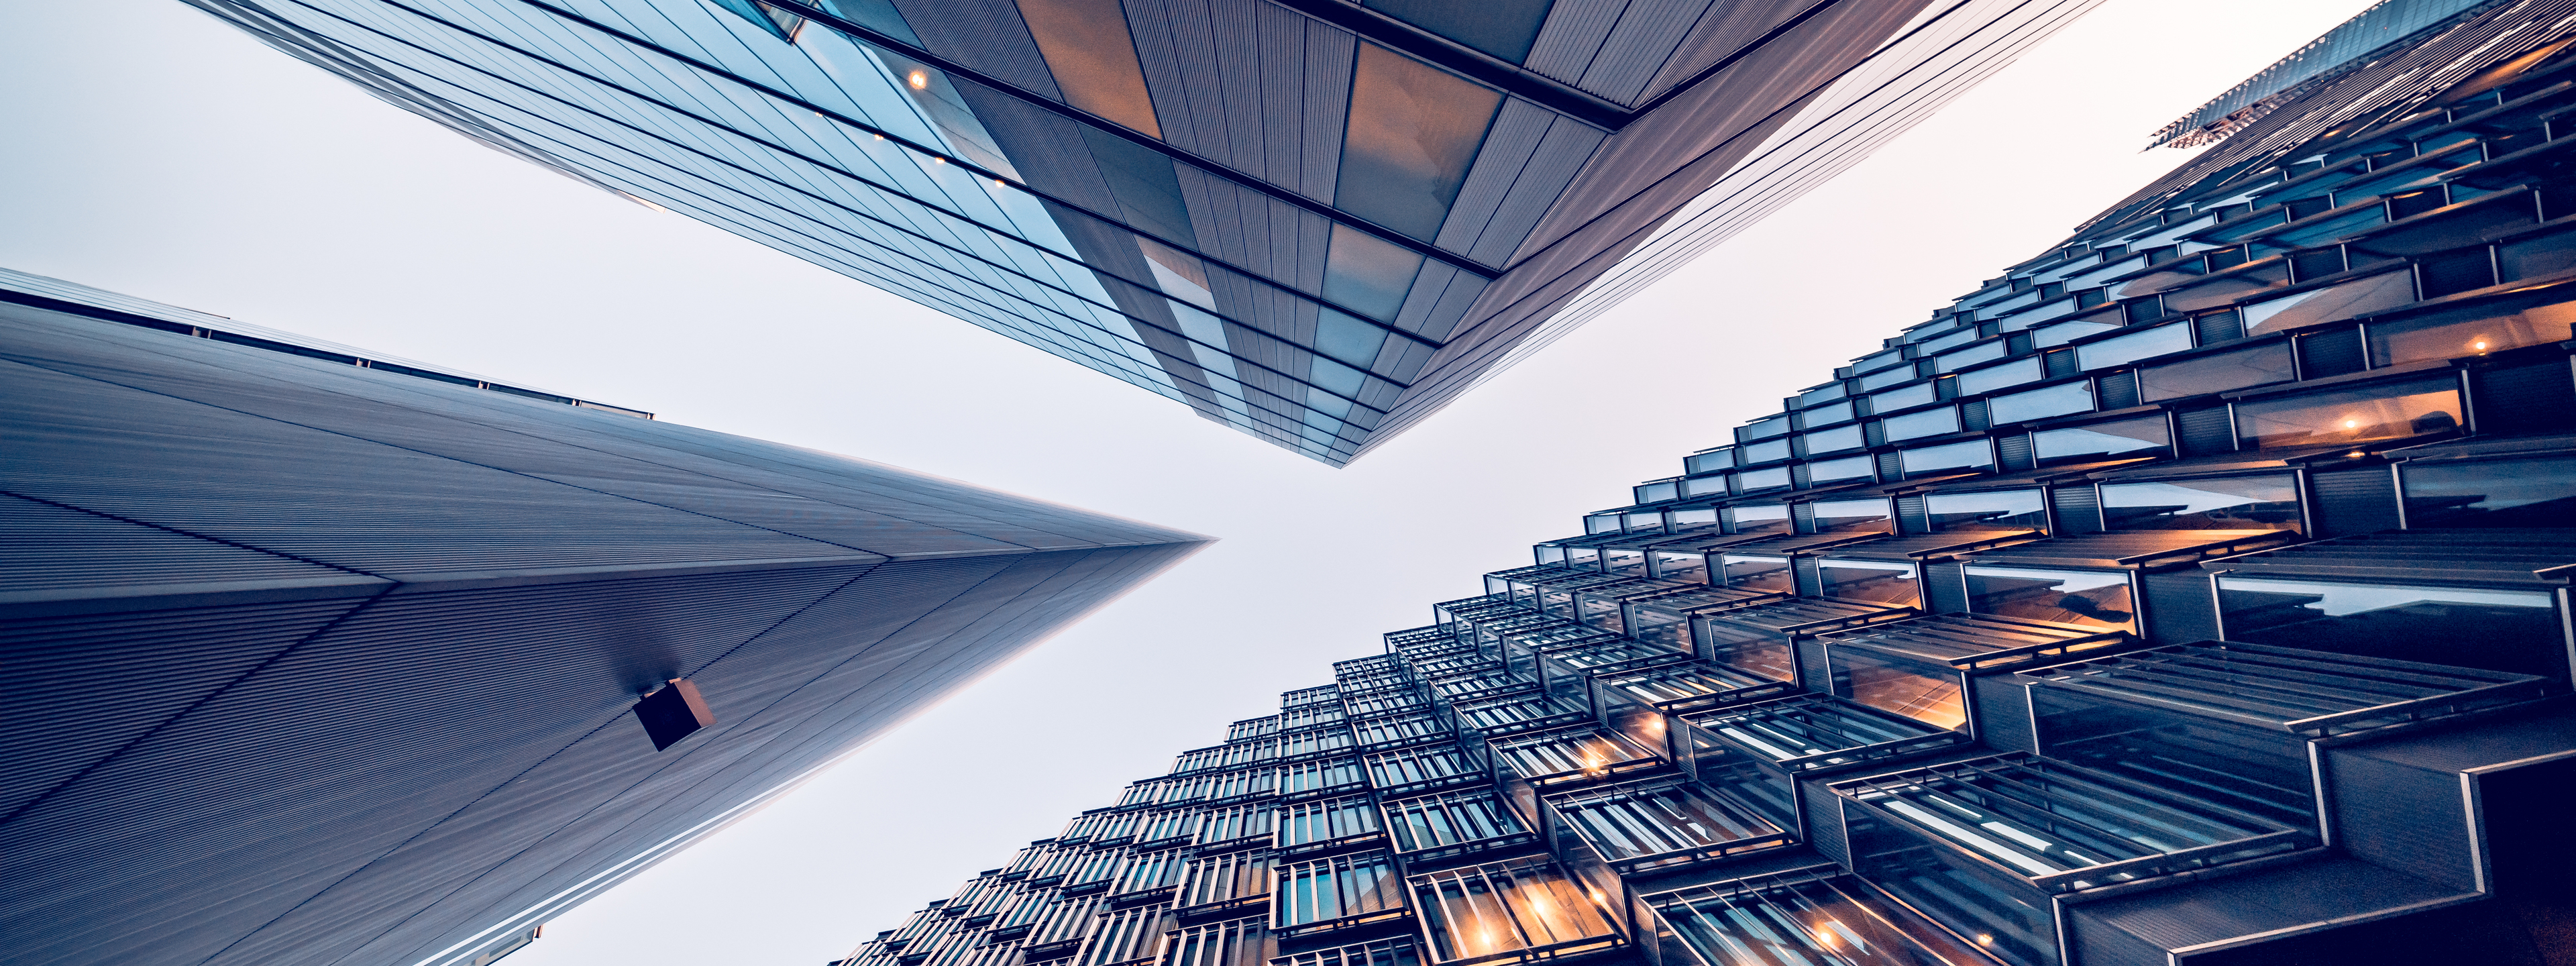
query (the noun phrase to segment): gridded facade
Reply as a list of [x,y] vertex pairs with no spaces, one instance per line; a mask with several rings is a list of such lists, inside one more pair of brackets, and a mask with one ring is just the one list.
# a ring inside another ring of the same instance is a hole
[[[1433,624],[1385,633],[1380,654],[1335,662],[1334,704],[1308,687],[1101,809],[983,878],[1096,902],[1088,927],[1040,943],[995,924],[965,942],[1018,946],[1019,963],[1265,961],[1271,966],[1590,961],[1658,966],[2549,963],[2570,962],[2566,789],[2576,785],[2570,581],[2576,574],[2576,294],[2576,217],[2560,215],[2559,115],[2576,107],[2576,6],[2507,1],[2446,16],[2233,133],[2259,146],[2281,125],[2326,125],[2294,147],[2250,154],[2109,216],[1742,429],[1735,444],[1690,455],[1685,476],[1641,484],[1634,504],[1587,515],[1585,535],[1538,544],[1532,564],[1485,574],[1482,594],[1434,605]],[[1221,890],[1097,887],[1046,874],[1057,858],[1176,847],[1229,864]],[[1101,833],[1129,811],[1267,809],[1269,835],[1142,843]],[[1183,803],[1132,791],[1239,769],[1263,792]],[[846,966],[912,966],[943,954],[896,929],[862,945]],[[1286,791],[1287,774],[1355,758],[1354,779]],[[1335,736],[1291,760],[1277,742],[1306,730]],[[1159,946],[1133,941],[1136,909],[1162,916]],[[974,885],[916,917],[960,916]]]
[[189,0],[268,43],[477,140],[594,185],[707,222],[1187,404],[1206,417],[1338,466],[1464,391],[1689,204],[1696,228],[1652,249],[1662,265],[1684,258],[1855,160],[2099,0],[1844,0],[1827,4],[1625,0],[1515,0],[1494,4],[1264,0]]

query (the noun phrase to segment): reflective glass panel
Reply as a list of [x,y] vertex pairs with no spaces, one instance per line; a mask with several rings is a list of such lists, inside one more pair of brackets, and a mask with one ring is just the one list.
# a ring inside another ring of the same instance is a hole
[[2518,309],[2510,305],[2485,305],[2456,311],[2418,316],[2392,322],[2373,322],[2365,326],[2372,363],[2381,366],[2426,360],[2467,357],[2531,345],[2569,340],[2572,319],[2576,319],[2576,301],[2559,303]]
[[2049,466],[2091,461],[2112,457],[2158,455],[2170,448],[2170,430],[2162,414],[2077,427],[2036,431],[2032,434],[2034,451],[2041,466]]
[[1644,551],[1617,549],[1603,550],[1603,565],[1606,572],[1617,575],[1629,577],[1647,577]]
[[1957,672],[1947,667],[1901,660],[1854,648],[1831,648],[1830,660],[1834,693],[1872,707],[1910,717],[1943,729],[1959,729],[1965,725],[1966,713]]
[[2291,349],[2286,341],[2246,349],[2142,368],[2139,374],[2141,398],[2149,402],[2251,387],[2290,380],[2296,378]]
[[2351,390],[2240,404],[2236,405],[2237,432],[2242,443],[2257,448],[2336,444],[2385,439],[2456,429],[2461,425],[2462,410],[2455,378],[2444,376]]
[[1992,450],[1986,440],[1979,439],[1965,442],[1900,451],[1903,472],[1910,476],[1921,473],[1951,469],[1992,467],[1993,463]]
[[1370,43],[1359,45],[1334,206],[1410,236],[1428,240],[1438,233],[1501,102],[1500,93]]
[[1972,565],[1965,566],[1965,579],[1971,611],[2065,623],[2134,630],[2135,609],[2131,599],[2130,586],[2126,572],[2049,570]]
[[1892,442],[1958,432],[1960,425],[1956,407],[1945,407],[1886,418],[1882,424],[1885,437]]
[[1808,464],[1810,482],[1815,484],[1873,477],[1875,473],[1875,464],[1871,458],[1864,455],[1817,462]]
[[[1788,486],[1792,483],[1790,471],[1786,466],[1766,469],[1745,471],[1737,475],[1738,484],[1743,492],[1752,492]],[[1780,445],[1786,446],[1785,441]]]
[[1867,398],[1873,412],[1887,412],[1937,401],[1937,392],[1929,381],[1919,384],[1872,395]]
[[1725,585],[1763,592],[1786,592],[1794,590],[1789,558],[1781,557],[1723,554],[1720,560],[1720,566]]
[[2129,362],[2193,348],[2189,323],[2175,323],[2080,346],[2077,351],[2080,368],[2089,371],[2113,367]]
[[2551,595],[2545,592],[2386,585],[2227,577],[2218,578],[2219,605],[2226,639],[2340,653],[2566,678],[2567,672],[2563,632]]
[[1876,602],[1904,606],[1919,606],[1921,601],[1915,564],[1908,563],[1850,560],[1826,558],[1819,561],[1819,579],[1824,596]]
[[2081,380],[2055,386],[1989,398],[1989,421],[1997,426],[2063,415],[2092,411],[2095,407],[2090,380]]
[[1804,425],[1808,427],[1820,427],[1851,420],[1855,418],[1853,402],[1845,401],[1835,404],[1806,410],[1800,415]]
[[1664,579],[1679,580],[1703,584],[1707,582],[1705,555],[1697,552],[1679,552],[1657,551],[1652,554],[1653,560],[1654,576]]
[[1863,532],[1895,533],[1890,500],[1886,497],[1860,500],[1820,501],[1808,504],[1816,533]]
[[2160,482],[2105,484],[2100,488],[2105,527],[2114,530],[2151,529],[2300,529],[2300,517],[2295,478],[2287,474]]
[[1792,422],[1787,414],[1771,417],[1740,427],[1734,432],[1739,443],[1767,439],[1787,434],[1792,429]]
[[1788,508],[1784,505],[1737,506],[1731,510],[1735,534],[1790,533],[1791,523]]
[[1781,681],[1794,681],[1796,677],[1793,654],[1786,636],[1719,621],[1699,620],[1695,632],[1704,652],[1711,661]]
[[[1357,229],[1337,223],[1332,228],[1322,292],[1326,299],[1382,321],[1394,320],[1424,260],[1423,256]],[[1377,353],[1372,345],[1364,355],[1332,354],[1365,369]]]
[[1752,464],[1785,459],[1791,455],[1790,445],[1786,438],[1752,444],[1741,447],[1741,459],[1744,464]]
[[2406,521],[2408,528],[2499,527],[2576,527],[2576,457],[2558,456],[2544,458],[2407,464],[2403,469]]
[[1162,137],[1119,0],[1018,0],[1021,14],[1067,103],[1149,136]]
[[1984,394],[1995,390],[2044,378],[2044,368],[2037,355],[2020,360],[1963,373],[1957,378],[1961,396]]
[[2041,491],[2037,489],[1928,495],[1926,501],[1930,524],[1934,531],[1992,529],[2045,529],[2046,515]]
[[1501,60],[1517,64],[1525,60],[1552,5],[1550,0],[1366,0],[1363,5]]
[[1860,448],[1866,445],[1861,429],[1856,425],[1846,425],[1803,435],[1801,443],[1806,453],[1811,455]]

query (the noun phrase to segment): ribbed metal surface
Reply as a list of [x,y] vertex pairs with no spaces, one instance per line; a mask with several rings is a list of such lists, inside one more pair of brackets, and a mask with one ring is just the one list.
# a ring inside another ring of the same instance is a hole
[[[0,509],[0,652],[25,692],[2,735],[13,767],[0,784],[0,923],[15,962],[231,963],[324,962],[445,963],[618,883],[1194,549],[1199,538],[816,452],[13,306],[0,320],[0,420],[11,456],[0,471]],[[644,690],[685,675],[704,693],[718,723],[658,754],[628,710]]]
[[2054,486],[2049,490],[2054,520],[2055,533],[2061,536],[2102,532],[2103,523],[2100,511],[2098,491],[2091,485]]
[[2233,452],[2237,446],[2230,407],[2220,406],[2177,411],[2175,417],[2179,455],[2187,457]]
[[2213,639],[2219,635],[2208,574],[2197,570],[2144,574],[2141,578],[2146,613],[2150,615],[2145,632],[2149,640],[2161,644],[2187,643]]
[[2576,376],[2566,358],[2553,356],[2521,365],[2484,367],[2471,370],[2472,397],[2475,401],[2476,430],[2482,434],[2496,434],[2562,431],[2576,427]]
[[2364,533],[2394,528],[2400,525],[2397,495],[2393,477],[2387,466],[2367,466],[2359,468],[2316,472],[2310,476],[2312,501],[2310,509],[2317,531],[2313,536],[2322,538]]
[[1968,603],[1962,579],[1962,565],[1954,562],[1926,564],[1923,569],[1922,586],[1924,609],[1929,613],[1956,613],[1968,610]]

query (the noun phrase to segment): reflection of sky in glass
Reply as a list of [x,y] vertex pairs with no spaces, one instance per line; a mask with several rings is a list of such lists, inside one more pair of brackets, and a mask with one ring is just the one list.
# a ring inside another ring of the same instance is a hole
[[2079,428],[2048,431],[2034,434],[2035,449],[2041,458],[2078,455],[2113,455],[2164,446],[2160,441]]
[[2284,477],[2211,481],[2202,488],[2187,484],[2147,483],[2110,485],[2103,488],[2105,506],[2115,507],[2149,506],[2153,507],[2180,506],[2175,514],[2193,514],[2257,503],[2290,502],[2296,499],[2295,486]]
[[1980,566],[1968,566],[1965,573],[1971,577],[1985,577],[2052,582],[2056,591],[2064,593],[2075,593],[2115,586],[2125,589],[2128,581],[2124,574],[2080,571],[2050,571]]
[[2034,489],[1960,494],[1935,494],[1927,497],[1927,511],[1933,516],[1947,522],[1966,522],[1950,518],[1984,518],[2038,513],[2043,510],[2039,491]]
[[2327,583],[2237,578],[2221,578],[2220,587],[2225,590],[2320,597],[2302,606],[2333,618],[2420,603],[2449,603],[2506,607],[2549,608],[2553,605],[2547,593]]
[[2408,499],[2475,496],[2480,498],[2462,506],[2493,511],[2564,499],[2576,494],[2576,457],[2447,465],[2408,466],[2403,472]]

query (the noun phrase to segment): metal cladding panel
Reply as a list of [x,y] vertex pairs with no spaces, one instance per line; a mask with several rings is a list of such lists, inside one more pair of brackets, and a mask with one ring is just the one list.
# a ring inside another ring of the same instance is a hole
[[2313,536],[2323,538],[2373,532],[2399,527],[2398,502],[2394,478],[2387,466],[2370,466],[2353,469],[2315,472],[2309,477],[2313,499],[2311,510],[2317,530]]
[[1927,613],[1940,614],[1965,612],[1969,610],[1969,603],[1966,596],[1962,563],[1924,564],[1921,582],[1924,608]]
[[[2094,902],[2070,904],[2066,907],[2078,940],[2101,941],[2108,929],[2160,950],[2172,950],[2345,918],[2359,918],[2416,904],[2464,897],[2452,890],[2352,859],[2337,856]],[[2088,966],[2095,961],[2089,941],[2078,949],[2079,960]],[[2123,943],[2113,949],[2135,950]],[[2256,959],[2260,962],[2283,962],[2288,960]]]
[[1977,707],[1978,738],[1982,743],[1998,749],[2039,753],[2027,685],[2016,683],[2011,675],[1986,675],[1973,679],[1973,699]]
[[2570,361],[2564,356],[2545,356],[2536,362],[2507,366],[2482,367],[2471,370],[2472,390],[2471,397],[2476,407],[2474,421],[2478,432],[2489,434],[2563,431],[2576,425],[2576,379],[2571,379]]
[[[2,733],[16,767],[0,791],[0,845],[12,868],[0,885],[0,923],[16,962],[251,963],[472,953],[487,929],[530,925],[654,863],[1203,544],[1203,539],[809,451],[76,317],[15,313],[0,321],[1,425],[11,452],[0,486],[72,506],[0,501],[12,537],[131,547],[127,572],[93,554],[0,551],[25,599],[0,599],[0,654],[30,693]],[[657,754],[630,712],[637,696],[676,676],[692,679],[713,706],[718,723]],[[914,556],[895,560],[840,543],[860,534]]]
[[2141,574],[2144,596],[2145,634],[2150,641],[2160,644],[2188,643],[2216,639],[2218,630],[2209,574],[2198,570]]
[[2328,800],[2333,803],[2338,844],[2354,857],[2465,891],[2478,886],[2460,776],[2370,757],[2367,748],[2327,752]]

